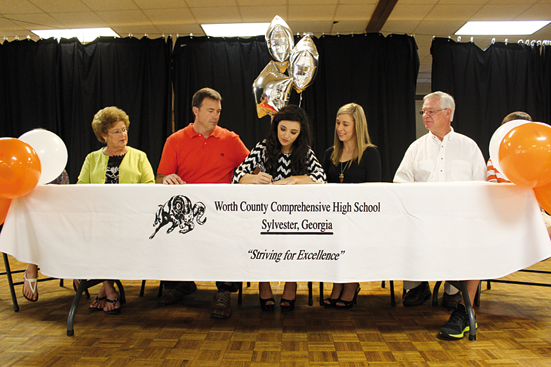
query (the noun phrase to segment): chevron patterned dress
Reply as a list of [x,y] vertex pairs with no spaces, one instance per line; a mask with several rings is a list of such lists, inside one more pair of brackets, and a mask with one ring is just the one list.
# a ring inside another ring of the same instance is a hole
[[[263,172],[265,171],[266,155],[266,140],[259,142],[240,166],[236,169],[231,183],[239,183],[240,179],[246,174],[254,174],[256,169],[258,168]],[[307,167],[307,175],[315,182],[326,182],[326,176],[322,167],[311,148],[308,150]],[[273,181],[278,181],[287,178],[291,176],[291,154],[282,154],[278,157],[277,174],[273,177]]]

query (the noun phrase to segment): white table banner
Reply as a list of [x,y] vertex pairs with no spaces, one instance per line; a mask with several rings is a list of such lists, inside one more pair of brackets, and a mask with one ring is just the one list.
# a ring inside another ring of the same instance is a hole
[[510,184],[467,183],[366,184],[327,184],[284,186],[268,185],[60,185],[37,186],[28,196],[13,200],[0,237],[0,250],[14,256],[20,261],[38,264],[44,274],[58,278],[259,281],[320,281],[341,282],[387,280],[457,280],[497,278],[529,266],[551,256],[551,244],[532,190]]

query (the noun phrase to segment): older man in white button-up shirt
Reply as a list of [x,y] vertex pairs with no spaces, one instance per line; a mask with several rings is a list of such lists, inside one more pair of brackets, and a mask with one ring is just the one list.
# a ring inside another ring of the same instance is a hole
[[[411,182],[436,182],[485,180],[486,170],[485,160],[477,144],[467,136],[455,132],[451,126],[455,109],[455,103],[453,97],[443,92],[435,92],[425,96],[421,113],[425,126],[429,132],[411,144],[406,153],[394,177],[394,182],[402,183]],[[455,338],[463,337],[463,333],[469,330],[468,318],[465,325],[461,324],[465,314],[464,305],[462,298],[458,290],[450,284],[446,284],[443,306],[451,308],[458,307],[448,322],[442,329],[441,334],[446,337]],[[431,294],[428,282],[416,282],[404,281],[404,288],[408,291],[403,299],[404,306],[418,306],[430,298]],[[478,286],[479,281],[467,281],[467,287],[472,303]],[[457,312],[459,309],[463,314]]]

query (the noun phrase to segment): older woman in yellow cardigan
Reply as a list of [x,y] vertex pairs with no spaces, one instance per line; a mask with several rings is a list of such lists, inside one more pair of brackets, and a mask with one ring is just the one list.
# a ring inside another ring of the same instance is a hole
[[[93,130],[98,140],[106,146],[89,154],[86,158],[79,175],[77,184],[115,184],[154,183],[155,177],[150,163],[145,153],[127,145],[128,139],[129,117],[124,111],[116,107],[106,107],[95,114],[92,124]],[[120,305],[119,296],[115,289],[113,279],[104,282],[98,295],[89,308],[92,311],[103,311],[109,314],[120,314]]]

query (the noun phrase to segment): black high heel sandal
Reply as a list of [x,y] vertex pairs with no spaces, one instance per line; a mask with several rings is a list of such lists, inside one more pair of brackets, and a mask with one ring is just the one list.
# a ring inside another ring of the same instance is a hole
[[[357,299],[357,295],[358,295],[361,289],[359,284],[358,283],[357,288],[355,294],[352,300],[350,301],[345,301],[339,298],[335,304],[335,308],[340,309],[345,309],[352,308],[354,304],[356,304]],[[336,303],[340,303],[339,302],[343,304],[344,305],[340,306]]]
[[[268,299],[262,299],[259,295],[260,305],[261,309],[265,311],[274,311],[275,301],[275,300],[273,297]],[[274,303],[272,304],[265,304],[270,301]]]
[[[297,289],[297,285],[295,282],[295,299],[291,300],[286,300],[288,299],[281,298],[280,307],[282,312],[286,312],[293,311],[294,309],[296,298]],[[283,305],[283,303],[288,303],[288,305]]]
[[338,297],[339,298],[334,299],[330,297],[325,299],[324,300],[323,302],[324,308],[333,308],[339,300],[344,290],[344,284],[343,287]]

